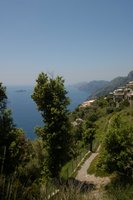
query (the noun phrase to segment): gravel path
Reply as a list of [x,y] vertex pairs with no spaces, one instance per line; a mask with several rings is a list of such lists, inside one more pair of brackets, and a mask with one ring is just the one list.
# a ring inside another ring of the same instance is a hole
[[77,180],[83,181],[87,181],[87,175],[88,177],[87,172],[87,171],[91,163],[98,154],[99,153],[92,153],[91,155],[84,163],[81,167],[79,171],[78,172],[78,173],[76,177]]
[[91,163],[94,159],[99,153],[100,146],[99,146],[96,153],[92,153],[90,157],[85,161],[81,168],[78,172],[77,177],[76,175],[76,179],[83,182],[84,181],[88,182],[95,185],[95,186],[98,190],[100,187],[105,185],[109,183],[110,181],[111,180],[107,177],[96,177],[95,174],[91,175],[87,174],[87,170],[89,167]]

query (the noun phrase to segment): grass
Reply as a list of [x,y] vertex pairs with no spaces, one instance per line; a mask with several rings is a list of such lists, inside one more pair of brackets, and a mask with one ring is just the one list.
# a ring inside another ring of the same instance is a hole
[[[20,188],[20,187],[16,185],[16,187],[14,188],[12,180],[8,180],[10,181],[6,183],[10,186],[10,189],[6,191],[5,195],[0,199],[3,200],[18,200],[16,199],[23,200],[25,199],[30,200],[61,200],[100,200],[133,200],[133,185],[128,185],[130,184],[125,185],[119,184],[121,183],[114,182],[110,184],[104,189],[99,190],[99,191],[96,196],[95,194],[95,190],[90,189],[86,190],[85,191],[81,190],[81,183],[79,183],[79,185],[73,183],[67,184],[63,184],[59,186],[59,188],[58,193],[57,191],[53,197],[52,195],[49,199],[49,194],[48,196],[49,191],[47,191],[44,184],[42,184],[43,190],[41,188],[41,184],[40,186],[40,190],[38,185],[38,193],[32,193],[32,190],[34,189],[26,190],[28,191],[23,190],[23,187]],[[50,184],[46,186],[52,191],[55,191],[55,188]]]
[[94,159],[90,165],[90,166],[87,171],[88,174],[95,174],[95,176],[103,177],[108,176],[110,176],[110,174],[107,174],[109,173],[102,171],[104,170],[99,170],[101,169],[97,168],[98,158],[99,160],[99,155],[97,155]]
[[104,199],[107,200],[133,200],[133,185],[125,184],[123,186],[123,184],[119,182],[118,184],[117,181],[114,183],[110,183],[107,187],[105,191],[105,195]]
[[[81,186],[82,185],[75,185],[72,183],[71,183],[67,185],[63,185],[59,187],[59,192],[54,196],[50,199],[59,200],[59,199],[64,200],[133,200],[133,185],[120,185],[120,182],[118,185],[112,183],[110,184],[105,188],[100,189],[96,194],[95,191],[96,190],[91,189],[85,190],[87,191],[82,191]],[[45,194],[44,195],[45,197]]]

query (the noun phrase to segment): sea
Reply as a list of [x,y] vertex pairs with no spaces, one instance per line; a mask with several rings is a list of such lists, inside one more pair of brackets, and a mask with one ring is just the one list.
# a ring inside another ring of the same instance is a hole
[[[42,126],[44,125],[43,122],[41,115],[37,109],[37,107],[35,103],[32,99],[31,96],[33,92],[33,87],[31,86],[8,86],[7,88],[8,104],[8,108],[10,108],[12,112],[13,119],[16,126],[16,127],[21,128],[23,129],[26,135],[26,137],[33,140],[34,139],[37,137],[35,131],[35,127],[38,126]],[[68,93],[68,95],[70,99],[70,104],[68,107],[69,110],[72,111],[80,104],[84,101],[86,100],[89,95],[89,93],[80,90],[74,86],[66,86],[66,89]]]

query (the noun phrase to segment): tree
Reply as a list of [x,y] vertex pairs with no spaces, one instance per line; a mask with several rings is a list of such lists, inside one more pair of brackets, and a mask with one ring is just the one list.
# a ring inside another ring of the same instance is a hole
[[26,143],[26,140],[24,136],[24,132],[20,129],[17,129],[13,121],[11,110],[7,109],[7,102],[6,89],[0,82],[0,167],[1,173],[3,173],[7,175],[13,172],[19,164],[23,161],[26,154],[26,148],[24,147]]
[[6,98],[7,100],[6,91],[5,93],[6,89],[7,88],[3,87],[2,83],[0,83],[0,111],[1,113],[2,109],[4,109],[6,105]]
[[93,147],[93,141],[95,138],[96,130],[94,122],[92,122],[88,120],[86,122],[85,120],[84,127],[83,138],[85,145],[88,145],[89,143],[90,147],[90,151],[92,151]]
[[[12,138],[12,134],[9,133],[14,129],[14,126],[13,121],[11,115],[11,111],[6,108],[6,102],[7,98],[6,93],[6,89],[7,88],[3,87],[2,83],[0,83],[0,148],[0,160],[1,172],[6,171],[6,172],[8,171],[7,166],[8,168],[7,159],[7,155],[9,158],[9,154],[10,155],[8,151]],[[9,165],[10,171],[12,171],[12,170]]]
[[36,81],[36,85],[34,89],[34,92],[32,96],[33,100],[36,102],[38,109],[41,113],[45,125],[42,129],[38,129],[41,136],[44,142],[44,147],[47,153],[45,163],[45,175],[52,178],[59,177],[59,173],[62,166],[65,163],[69,156],[70,150],[70,143],[71,139],[70,130],[70,123],[68,119],[68,115],[69,113],[67,109],[67,105],[69,104],[69,98],[67,97],[67,93],[64,87],[64,81],[61,76],[60,78],[58,75],[55,79],[48,77],[48,75],[44,73],[40,73]]
[[89,144],[90,146],[90,151],[94,150],[92,149],[93,145],[93,141],[95,138],[95,132],[96,132],[95,128],[89,128],[85,130],[84,133],[84,141],[86,145]]
[[132,177],[133,179],[133,126],[130,126],[125,123],[121,120],[120,116],[118,115],[114,120],[111,127],[106,136],[105,139],[103,147],[104,147],[104,151],[100,159],[98,166],[103,168],[106,171],[112,173],[112,172],[116,172],[120,175],[129,177],[131,178]]
[[83,134],[83,138],[85,145],[88,145],[89,143],[90,147],[90,151],[94,150],[93,149],[93,142],[95,138],[96,130],[96,126],[95,122],[97,119],[98,118],[96,114],[94,113],[90,113],[87,117],[87,118],[84,123],[83,130],[84,128]]

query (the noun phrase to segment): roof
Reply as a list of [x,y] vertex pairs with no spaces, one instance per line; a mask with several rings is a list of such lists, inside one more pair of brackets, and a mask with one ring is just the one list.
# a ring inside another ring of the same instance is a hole
[[94,99],[92,100],[86,101],[82,103],[80,107],[87,107],[91,106],[93,102],[95,102],[96,99]]

